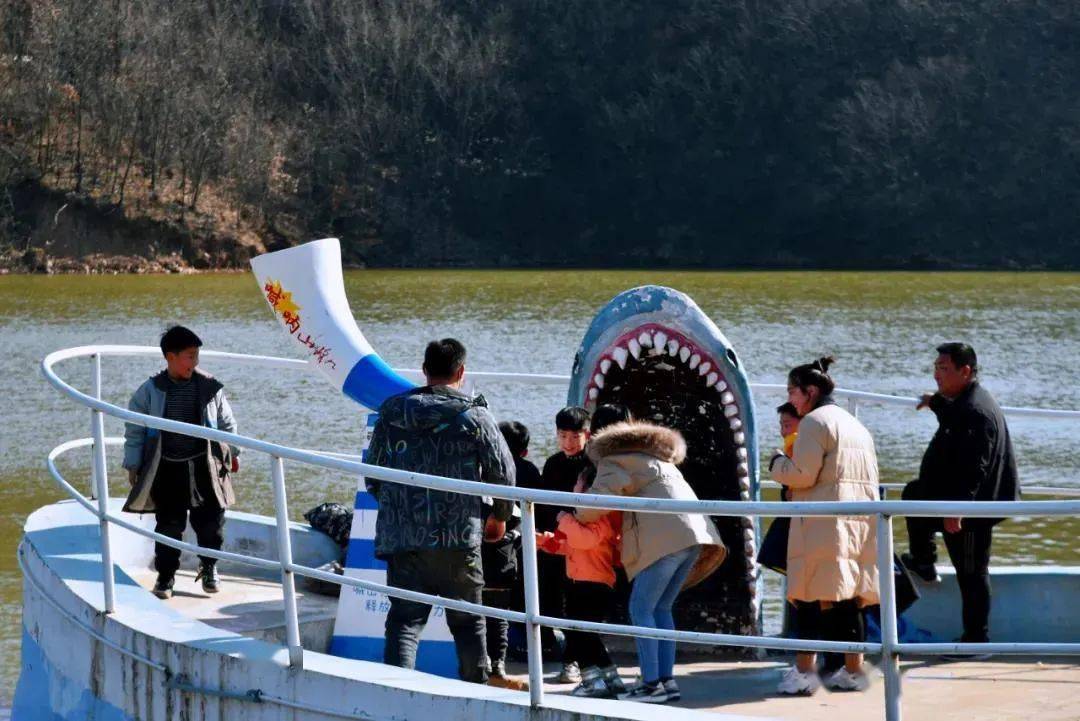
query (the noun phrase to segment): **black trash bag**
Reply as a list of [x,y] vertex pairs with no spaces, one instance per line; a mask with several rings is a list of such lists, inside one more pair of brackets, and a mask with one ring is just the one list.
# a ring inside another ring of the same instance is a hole
[[353,518],[353,510],[339,503],[324,503],[304,513],[304,517],[314,529],[322,532],[329,536],[341,547],[344,552],[348,545]]
[[773,520],[762,540],[757,557],[758,564],[773,571],[786,575],[788,538],[790,529],[790,517],[778,517]]
[[894,554],[893,559],[893,567],[896,604],[896,611],[898,616],[912,606],[920,597],[920,593],[911,576],[911,572],[906,567],[898,555]]

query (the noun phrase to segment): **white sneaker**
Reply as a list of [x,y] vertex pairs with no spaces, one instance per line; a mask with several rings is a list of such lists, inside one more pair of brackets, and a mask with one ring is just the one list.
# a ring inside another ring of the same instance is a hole
[[787,695],[813,695],[821,686],[821,681],[817,674],[813,672],[803,673],[793,666],[784,673],[783,678],[777,688],[779,693]]
[[870,686],[870,680],[865,672],[853,673],[849,672],[846,668],[842,667],[824,679],[824,683],[827,689],[842,691],[864,691]]
[[555,682],[562,684],[577,684],[581,682],[581,673],[578,664],[572,661],[563,664],[560,674],[556,677]]

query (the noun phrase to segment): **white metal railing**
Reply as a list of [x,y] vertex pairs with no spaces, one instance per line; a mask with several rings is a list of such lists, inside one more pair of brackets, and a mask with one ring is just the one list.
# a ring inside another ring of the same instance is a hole
[[[892,517],[896,515],[941,517],[1080,516],[1080,501],[958,502],[905,501],[834,502],[682,501],[629,497],[612,497],[516,488],[422,474],[370,465],[346,454],[332,454],[294,448],[236,434],[133,412],[101,400],[101,359],[105,356],[159,356],[158,348],[102,345],[71,348],[49,354],[42,362],[43,376],[61,393],[90,409],[92,437],[70,441],[57,446],[47,457],[48,470],[64,491],[100,520],[105,613],[115,612],[114,574],[107,532],[110,523],[169,546],[201,555],[281,572],[287,644],[291,666],[303,667],[293,576],[298,575],[461,611],[525,623],[527,631],[531,703],[535,708],[543,704],[542,663],[539,634],[540,626],[704,644],[814,652],[881,653],[884,668],[887,720],[901,719],[899,655],[988,652],[998,654],[1080,654],[1080,644],[1072,643],[898,643],[892,566],[893,550]],[[877,517],[877,562],[880,580],[882,635],[881,643],[821,641],[668,630],[547,617],[539,614],[533,508],[535,503],[640,512],[704,514],[718,516],[791,516],[873,515]],[[519,501],[522,505],[526,606],[524,613],[429,595],[326,572],[294,563],[291,556],[284,465],[286,459],[337,471],[438,490]],[[126,422],[233,445],[270,455],[279,548],[278,561],[200,547],[157,534],[108,512],[108,480],[104,447],[123,443],[123,438],[105,438],[103,417],[106,413]],[[55,460],[67,451],[90,446],[93,452],[92,478],[97,505],[62,477]],[[203,350],[202,359],[306,371],[314,370],[306,361]],[[60,361],[82,357],[91,358],[93,395],[82,393],[60,378],[52,367]],[[473,379],[501,382],[566,383],[566,376],[471,372]],[[847,397],[854,412],[859,400],[912,407],[916,399],[837,389],[836,396]],[[1006,408],[1006,413],[1080,420],[1080,411]],[[781,384],[754,384],[760,390],[784,390]],[[1068,493],[1069,489],[1038,489],[1049,494]]]

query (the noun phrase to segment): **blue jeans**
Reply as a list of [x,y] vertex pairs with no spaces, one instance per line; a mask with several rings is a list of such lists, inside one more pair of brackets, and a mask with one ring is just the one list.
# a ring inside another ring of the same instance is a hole
[[[634,579],[629,601],[630,616],[634,625],[671,630],[675,629],[672,607],[699,554],[700,546],[693,546],[661,558],[639,573]],[[636,638],[642,680],[651,683],[663,678],[672,678],[675,660],[675,642],[648,638]]]

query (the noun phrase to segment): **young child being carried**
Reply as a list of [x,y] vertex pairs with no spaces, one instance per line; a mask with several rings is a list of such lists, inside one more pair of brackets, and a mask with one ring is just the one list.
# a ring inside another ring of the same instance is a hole
[[[612,603],[616,579],[615,568],[622,522],[620,512],[613,511],[590,523],[581,523],[571,512],[561,511],[557,514],[557,529],[553,532],[538,532],[538,547],[550,554],[565,556],[567,580],[566,593],[566,618],[594,622],[606,622]],[[566,644],[563,664],[574,663],[580,668],[581,682],[572,692],[574,696],[614,698],[625,691],[625,687],[600,635],[596,633],[565,630]],[[587,492],[595,476],[595,468],[590,465],[582,472],[573,490],[577,493]]]

